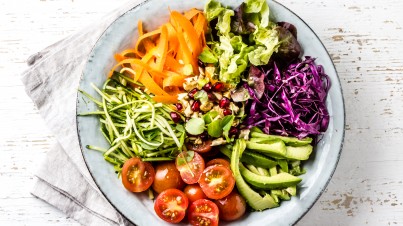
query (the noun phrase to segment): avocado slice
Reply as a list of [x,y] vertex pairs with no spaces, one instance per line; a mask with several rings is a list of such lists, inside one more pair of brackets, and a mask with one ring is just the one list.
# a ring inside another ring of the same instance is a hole
[[268,189],[285,188],[296,185],[300,182],[302,181],[302,179],[287,173],[280,173],[276,175],[268,176],[264,176],[256,174],[250,171],[241,163],[239,165],[239,169],[241,174],[247,182],[256,187],[263,189]]
[[255,132],[251,132],[251,137],[254,138],[265,138],[261,140],[263,141],[266,140],[266,141],[279,140],[283,141],[286,145],[293,146],[303,146],[309,144],[311,144],[313,138],[307,137],[303,139],[299,139],[295,137],[288,137],[276,135],[271,135],[254,131]]
[[[257,167],[261,167],[267,169],[277,165],[278,163],[275,161],[262,154],[248,150],[245,150],[242,155],[240,161],[247,164],[251,164]],[[220,151],[229,158],[231,158],[231,150],[224,146],[220,146]]]
[[242,154],[246,147],[245,140],[239,138],[234,146],[231,157],[231,169],[234,175],[236,183],[237,188],[240,193],[245,199],[249,206],[255,210],[259,211],[270,208],[278,207],[280,205],[268,194],[262,197],[259,193],[255,192],[245,181],[242,176],[239,169],[240,163],[239,161]]
[[313,150],[313,146],[311,145],[303,145],[305,146],[294,147],[290,146],[286,146],[286,153],[285,157],[288,159],[295,160],[307,160],[312,152]]
[[263,144],[250,141],[246,141],[246,147],[249,149],[257,151],[262,153],[266,155],[269,155],[275,157],[284,158],[286,154],[286,147],[283,141],[279,140],[273,140],[275,141],[270,141],[266,143]]

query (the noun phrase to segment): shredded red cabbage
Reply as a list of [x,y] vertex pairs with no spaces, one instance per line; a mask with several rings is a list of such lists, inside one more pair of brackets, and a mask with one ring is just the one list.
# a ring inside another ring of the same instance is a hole
[[330,81],[322,66],[314,63],[315,59],[306,55],[305,60],[298,60],[298,62],[290,64],[281,71],[274,62],[272,69],[257,68],[252,66],[249,72],[249,76],[260,77],[263,73],[264,77],[264,88],[262,97],[258,98],[256,94],[262,93],[261,86],[255,86],[252,84],[243,84],[243,87],[248,90],[251,97],[247,102],[246,110],[247,116],[243,123],[249,128],[255,126],[259,127],[266,133],[287,136],[293,136],[301,139],[308,136],[315,137],[326,131],[329,123],[329,116],[325,102],[330,86]]

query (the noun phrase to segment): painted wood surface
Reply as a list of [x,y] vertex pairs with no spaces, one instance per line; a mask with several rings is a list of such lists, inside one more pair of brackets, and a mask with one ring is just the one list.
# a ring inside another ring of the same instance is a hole
[[[311,26],[325,44],[335,63],[343,88],[346,111],[346,135],[342,154],[337,170],[326,190],[314,206],[297,225],[403,225],[403,42],[403,1],[399,0],[376,1],[372,0],[306,0],[302,1],[290,0],[278,0],[296,13]],[[110,10],[119,6],[128,0],[20,0],[10,1],[0,0],[0,96],[0,225],[80,225],[48,204],[31,196],[29,192],[34,182],[34,173],[43,160],[54,139],[26,93],[18,75],[27,68],[25,61],[28,56],[102,18]]]

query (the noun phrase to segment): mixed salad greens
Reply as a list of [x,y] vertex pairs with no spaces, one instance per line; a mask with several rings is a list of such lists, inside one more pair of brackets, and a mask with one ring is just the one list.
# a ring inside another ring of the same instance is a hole
[[79,114],[83,116],[96,115],[100,118],[101,132],[111,146],[107,150],[91,145],[86,147],[103,152],[104,159],[113,165],[125,188],[133,192],[147,191],[154,200],[154,192],[160,194],[156,197],[154,208],[157,215],[166,222],[177,223],[183,221],[185,214],[192,225],[218,225],[219,220],[233,221],[242,217],[247,210],[259,211],[280,206],[281,200],[289,200],[298,194],[297,185],[303,180],[298,176],[305,173],[301,162],[310,158],[314,144],[327,129],[330,117],[325,102],[331,84],[322,66],[315,64],[315,59],[308,56],[301,58],[302,49],[298,42],[296,27],[286,22],[274,22],[269,19],[270,10],[266,0],[247,0],[234,10],[224,6],[216,0],[208,0],[204,11],[192,9],[184,13],[171,11],[170,20],[154,31],[144,32],[142,21],[138,22],[139,37],[135,46],[115,55],[117,63],[111,70],[102,89],[92,85],[101,98],[101,102],[83,91],[79,91],[99,107],[99,111]]

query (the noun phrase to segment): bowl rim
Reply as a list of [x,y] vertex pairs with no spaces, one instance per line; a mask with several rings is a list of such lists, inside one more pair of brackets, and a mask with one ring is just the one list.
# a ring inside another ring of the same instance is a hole
[[[345,136],[346,119],[345,104],[342,85],[341,84],[339,74],[333,61],[327,49],[320,38],[308,24],[297,14],[281,3],[276,0],[268,0],[274,2],[298,18],[312,33],[317,39],[325,51],[330,60],[336,76],[340,91],[341,97],[341,101],[343,110],[342,119],[343,122],[342,127],[342,131],[340,145],[334,167],[333,168],[330,173],[330,175],[323,187],[318,194],[311,204],[309,205],[292,225],[296,224],[305,216],[318,200],[322,195],[326,189],[336,170],[338,165],[343,148],[344,144]],[[102,189],[93,173],[89,170],[88,161],[84,153],[80,135],[79,126],[79,120],[77,120],[78,115],[79,97],[79,93],[77,90],[76,99],[76,130],[79,143],[80,150],[87,168],[98,189],[109,203],[123,218],[132,223],[136,225],[136,222],[133,222],[114,204]],[[91,57],[92,54],[96,46],[100,39],[104,37],[105,34],[115,22],[128,13],[133,10],[140,7],[145,4],[154,0],[143,0],[141,2],[125,11],[125,12],[115,18],[104,30],[99,36],[92,47],[87,57],[80,76],[79,85],[83,79],[84,75],[84,70]]]

